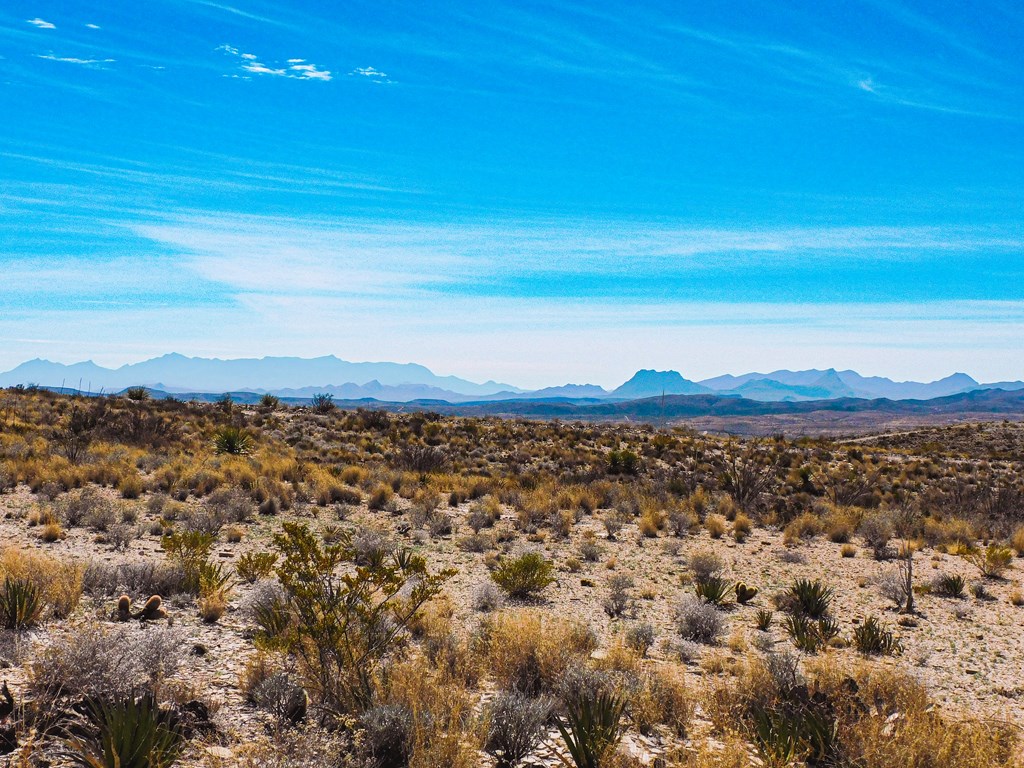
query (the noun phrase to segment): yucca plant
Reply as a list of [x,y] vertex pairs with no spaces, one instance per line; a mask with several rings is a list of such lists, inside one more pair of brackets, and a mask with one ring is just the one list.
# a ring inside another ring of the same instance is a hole
[[159,707],[150,693],[138,699],[129,698],[113,702],[93,701],[89,707],[89,718],[95,731],[91,738],[68,743],[70,756],[75,764],[89,768],[167,768],[177,761],[185,747],[185,737],[172,712]]
[[564,740],[573,762],[561,758],[562,762],[570,768],[599,768],[605,762],[604,758],[621,737],[621,720],[625,707],[625,701],[607,692],[602,692],[594,696],[580,696],[570,704],[564,720],[560,717],[556,718],[556,725]]
[[708,603],[718,606],[723,604],[733,588],[732,583],[720,576],[713,575],[697,581],[695,585],[695,593],[699,598]]
[[790,588],[789,593],[794,613],[817,620],[827,615],[835,592],[831,587],[827,587],[819,580],[798,579]]
[[933,592],[942,597],[957,598],[963,598],[967,584],[966,580],[962,575],[956,574],[941,574],[933,581]]
[[824,644],[818,623],[806,616],[801,614],[786,616],[785,628],[797,649],[807,653],[816,653]]
[[854,644],[858,651],[865,655],[894,655],[902,651],[902,646],[900,642],[891,631],[883,627],[875,617],[869,617],[864,623],[855,628],[853,635]]
[[7,576],[4,580],[0,595],[0,623],[7,630],[23,630],[31,627],[37,623],[42,612],[43,605],[39,590],[32,582],[26,579],[14,578]]
[[797,704],[791,702],[779,708],[755,707],[751,714],[754,742],[763,760],[770,766],[790,766],[802,761],[815,766],[833,765],[839,751],[838,728],[837,722],[827,709],[808,702]]
[[226,426],[218,429],[214,436],[214,443],[215,451],[220,454],[243,455],[250,453],[254,445],[254,439],[250,434],[239,427],[233,426]]
[[758,630],[763,631],[767,631],[770,629],[774,616],[773,610],[762,608],[755,613],[755,625]]

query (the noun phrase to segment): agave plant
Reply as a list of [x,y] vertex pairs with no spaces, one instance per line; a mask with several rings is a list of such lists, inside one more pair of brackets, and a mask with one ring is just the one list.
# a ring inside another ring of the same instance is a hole
[[214,436],[214,443],[215,451],[220,454],[243,455],[250,453],[254,445],[254,439],[249,433],[237,426],[226,426],[218,429]]
[[89,768],[167,768],[175,763],[184,749],[185,737],[173,713],[158,706],[151,693],[138,699],[129,698],[111,702],[93,701],[89,708],[89,717],[95,731],[89,739],[68,743],[70,756],[74,763]]
[[733,584],[726,579],[716,575],[712,575],[702,580],[698,580],[695,585],[695,594],[702,600],[708,603],[718,606],[723,604],[727,598],[729,593],[733,590]]
[[874,617],[870,617],[859,626],[855,628],[853,635],[854,644],[858,651],[865,655],[894,655],[902,651],[902,646],[899,640]]
[[827,587],[819,580],[812,581],[805,579],[799,579],[790,587],[789,596],[793,606],[793,612],[815,620],[820,619],[828,614],[834,593],[832,587]]
[[617,744],[622,735],[620,723],[625,707],[625,701],[605,691],[595,696],[581,696],[569,705],[565,720],[556,717],[556,725],[564,740],[573,762],[569,762],[562,757],[562,762],[571,768],[600,768],[611,747]]
[[0,623],[5,629],[14,630],[21,630],[29,628],[38,621],[43,608],[41,597],[38,588],[30,581],[26,579],[14,578],[8,576],[4,580],[0,593]]

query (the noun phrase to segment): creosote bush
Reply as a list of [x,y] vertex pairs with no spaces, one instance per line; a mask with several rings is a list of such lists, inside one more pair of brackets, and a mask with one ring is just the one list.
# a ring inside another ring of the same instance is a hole
[[548,586],[556,581],[553,565],[539,552],[523,552],[515,557],[502,560],[492,574],[492,578],[510,597],[522,599],[535,598]]

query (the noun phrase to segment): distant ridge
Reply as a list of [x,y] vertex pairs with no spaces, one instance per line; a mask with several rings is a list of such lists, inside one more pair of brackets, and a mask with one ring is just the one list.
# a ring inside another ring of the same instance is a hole
[[713,395],[756,402],[796,403],[843,399],[929,400],[974,391],[996,389],[1011,391],[1024,389],[1024,382],[1013,380],[984,385],[965,373],[956,373],[933,382],[896,381],[883,377],[865,377],[853,370],[815,369],[718,376],[694,383],[675,370],[641,369],[620,386],[610,391],[593,384],[565,384],[531,391],[495,381],[477,383],[454,376],[440,376],[416,363],[372,362],[349,362],[332,355],[314,358],[280,357],[225,359],[189,357],[174,353],[117,368],[106,368],[89,361],[67,365],[39,359],[28,361],[0,375],[0,387],[31,384],[95,393],[118,392],[133,385],[171,394],[217,394],[225,392],[269,393],[299,401],[323,391],[340,400],[394,402],[430,401],[444,403],[521,400],[528,401],[623,401],[681,395]]

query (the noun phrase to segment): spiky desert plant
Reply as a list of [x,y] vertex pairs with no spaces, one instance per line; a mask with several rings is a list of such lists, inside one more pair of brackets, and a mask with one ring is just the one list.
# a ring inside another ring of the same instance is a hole
[[214,447],[216,452],[220,454],[239,455],[245,455],[251,452],[254,446],[254,439],[249,433],[237,426],[227,426],[219,428],[214,435]]
[[569,704],[565,718],[556,718],[556,725],[572,758],[572,764],[562,757],[562,762],[571,768],[600,768],[610,750],[621,739],[621,720],[625,707],[625,701],[608,692],[602,692],[594,696],[581,696]]
[[23,630],[31,627],[37,623],[42,612],[43,604],[38,588],[28,579],[12,578],[8,576],[4,580],[0,593],[0,622],[5,629],[14,630]]
[[70,755],[73,762],[87,768],[167,768],[177,761],[185,747],[185,737],[172,712],[159,707],[151,694],[137,699],[130,698],[112,702],[92,701],[89,707],[89,718],[95,731],[90,738],[68,743]]

